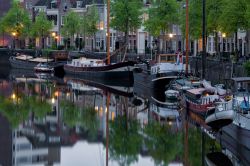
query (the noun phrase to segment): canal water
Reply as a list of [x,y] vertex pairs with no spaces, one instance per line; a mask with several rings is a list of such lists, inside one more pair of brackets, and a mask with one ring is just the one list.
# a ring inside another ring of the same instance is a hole
[[221,161],[221,165],[226,165],[222,154],[234,165],[249,165],[249,148],[236,144],[232,138],[221,131],[217,133],[209,133],[204,125],[204,121],[195,115],[186,114],[186,110],[179,108],[167,108],[160,104],[164,100],[164,90],[160,91],[152,96],[149,90],[141,86],[122,87],[110,85],[105,85],[89,81],[68,77],[60,78],[50,75],[36,75],[30,71],[5,68],[1,69],[2,77],[0,83],[0,166],[37,165],[74,166],[126,166],[153,166],[157,165],[180,166],[184,165],[193,166],[209,165],[209,155],[215,154],[215,160]]

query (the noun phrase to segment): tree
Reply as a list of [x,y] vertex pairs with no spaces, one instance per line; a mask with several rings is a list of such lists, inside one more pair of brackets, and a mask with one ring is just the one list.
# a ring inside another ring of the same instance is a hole
[[[67,14],[64,19],[64,25],[62,29],[62,32],[63,36],[71,38],[70,39],[71,46],[74,46],[74,35],[80,31],[80,19],[79,15],[71,10],[67,13]],[[68,47],[66,41],[66,48]]]
[[[86,27],[85,25],[86,30],[87,31],[85,31],[87,35],[95,37],[94,38],[94,42],[96,41],[95,36],[96,32],[98,31],[97,24],[99,20],[99,17],[98,12],[95,6],[90,6],[92,7],[89,7],[87,12],[85,16],[86,17],[84,21],[86,21],[85,24],[86,22]],[[92,51],[93,49],[93,41],[92,43]]]
[[[200,0],[190,0],[189,3],[189,34],[190,38],[194,40],[197,39],[201,38],[202,30],[202,1]],[[185,22],[186,19],[185,15],[185,11],[184,8],[181,17],[181,25],[182,33],[184,36],[185,32],[185,27],[186,29]]]
[[5,45],[4,41],[5,27],[4,23],[3,22],[1,18],[0,20],[0,34],[1,34],[3,38],[2,42],[3,40],[3,42],[4,43],[0,43],[0,46],[2,44],[3,47]]
[[[162,36],[163,41],[165,41],[166,33],[170,31],[170,28],[172,24],[178,23],[178,17],[179,19],[178,12],[179,7],[177,1],[175,0],[157,0],[159,1],[155,1],[149,9],[148,12],[149,17],[148,20],[145,21],[145,27],[148,32],[155,37],[159,37],[161,34]],[[163,44],[165,50],[165,45],[167,44]]]
[[125,33],[124,40],[124,44],[125,48],[127,48],[128,42],[128,38],[129,32],[134,32],[140,27],[141,23],[141,18],[140,18],[142,13],[141,8],[142,10],[142,5],[141,1],[135,0],[115,0],[111,1],[111,11],[110,15],[111,17],[111,21],[110,26],[114,28],[114,29]]
[[227,33],[228,34],[235,34],[235,48],[236,62],[238,59],[238,41],[237,43],[238,38],[237,33],[239,29],[242,30],[246,30],[248,26],[248,22],[249,22],[246,18],[247,7],[249,3],[249,0],[233,0],[235,1],[227,0],[223,0],[223,10],[220,19],[220,23],[222,27],[222,31]]
[[33,37],[43,38],[42,39],[42,47],[44,50],[44,38],[49,35],[50,31],[52,28],[52,22],[48,20],[47,21],[47,17],[45,13],[44,12],[40,12],[36,18],[36,20],[32,27],[31,33]]
[[207,19],[207,30],[208,34],[215,34],[215,52],[218,52],[218,32],[221,31],[222,24],[221,26],[220,21],[220,20],[214,18],[220,18],[223,10],[223,1],[221,0],[208,0],[210,1],[206,1]]
[[20,38],[24,38],[28,36],[27,31],[27,27],[30,27],[31,21],[30,21],[28,13],[23,8],[19,6],[19,3],[15,2],[13,2],[11,8],[2,19],[1,24],[4,25],[4,31],[11,35],[13,35],[13,37]]

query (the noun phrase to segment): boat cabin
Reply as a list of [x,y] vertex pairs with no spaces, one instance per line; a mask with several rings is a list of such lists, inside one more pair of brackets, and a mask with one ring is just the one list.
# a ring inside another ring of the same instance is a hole
[[71,63],[72,66],[79,67],[88,67],[101,66],[105,65],[102,60],[94,59],[88,59],[84,57],[77,59],[73,59]]
[[186,98],[195,103],[203,104],[207,104],[213,102],[217,100],[219,100],[219,96],[217,95],[213,95],[209,94],[205,88],[194,88],[192,89],[186,90],[185,93]]
[[175,63],[177,59],[177,54],[159,54],[157,58],[157,63],[167,63],[165,62],[170,63]]

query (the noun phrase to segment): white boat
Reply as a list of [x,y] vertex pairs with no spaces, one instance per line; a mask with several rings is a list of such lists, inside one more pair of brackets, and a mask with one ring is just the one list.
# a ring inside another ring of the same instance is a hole
[[165,93],[166,98],[169,100],[178,100],[179,95],[179,91],[175,90],[173,90],[169,89],[171,90],[166,90]]
[[50,73],[54,72],[54,68],[49,65],[46,63],[41,63],[37,64],[34,68],[35,72],[41,72]]
[[233,99],[230,99],[232,100],[221,102],[219,102],[215,103],[215,107],[208,110],[207,113],[205,121],[207,125],[211,127],[212,129],[217,130],[218,130],[223,127],[232,123],[235,115],[235,113],[233,109]]
[[136,69],[134,71],[134,81],[137,82],[142,83],[140,82],[145,82],[149,83],[148,87],[152,88],[151,87],[159,89],[163,87],[164,89],[165,85],[167,85],[173,80],[179,78],[184,72],[186,64],[183,63],[183,58],[181,53],[177,53],[179,54],[161,54],[157,55],[157,59],[155,64],[152,59],[151,61],[146,63],[146,62],[139,64],[136,65]]
[[10,56],[9,60],[11,65],[13,68],[28,69],[34,69],[34,67],[38,65],[40,63],[50,63],[54,65],[56,65],[52,62],[54,61],[53,59],[45,58],[34,57],[26,55],[20,54],[16,55],[18,56]]
[[233,123],[234,124],[241,128],[250,132],[250,103],[249,96],[250,94],[242,92],[241,93],[237,93],[235,96],[234,106],[236,110],[236,115],[234,120]]

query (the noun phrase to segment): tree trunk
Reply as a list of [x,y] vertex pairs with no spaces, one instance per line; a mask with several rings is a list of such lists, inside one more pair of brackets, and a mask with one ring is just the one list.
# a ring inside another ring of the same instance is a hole
[[[74,47],[74,35],[75,34],[71,35],[70,42],[70,47]],[[71,46],[71,44],[72,44],[72,45]]]

